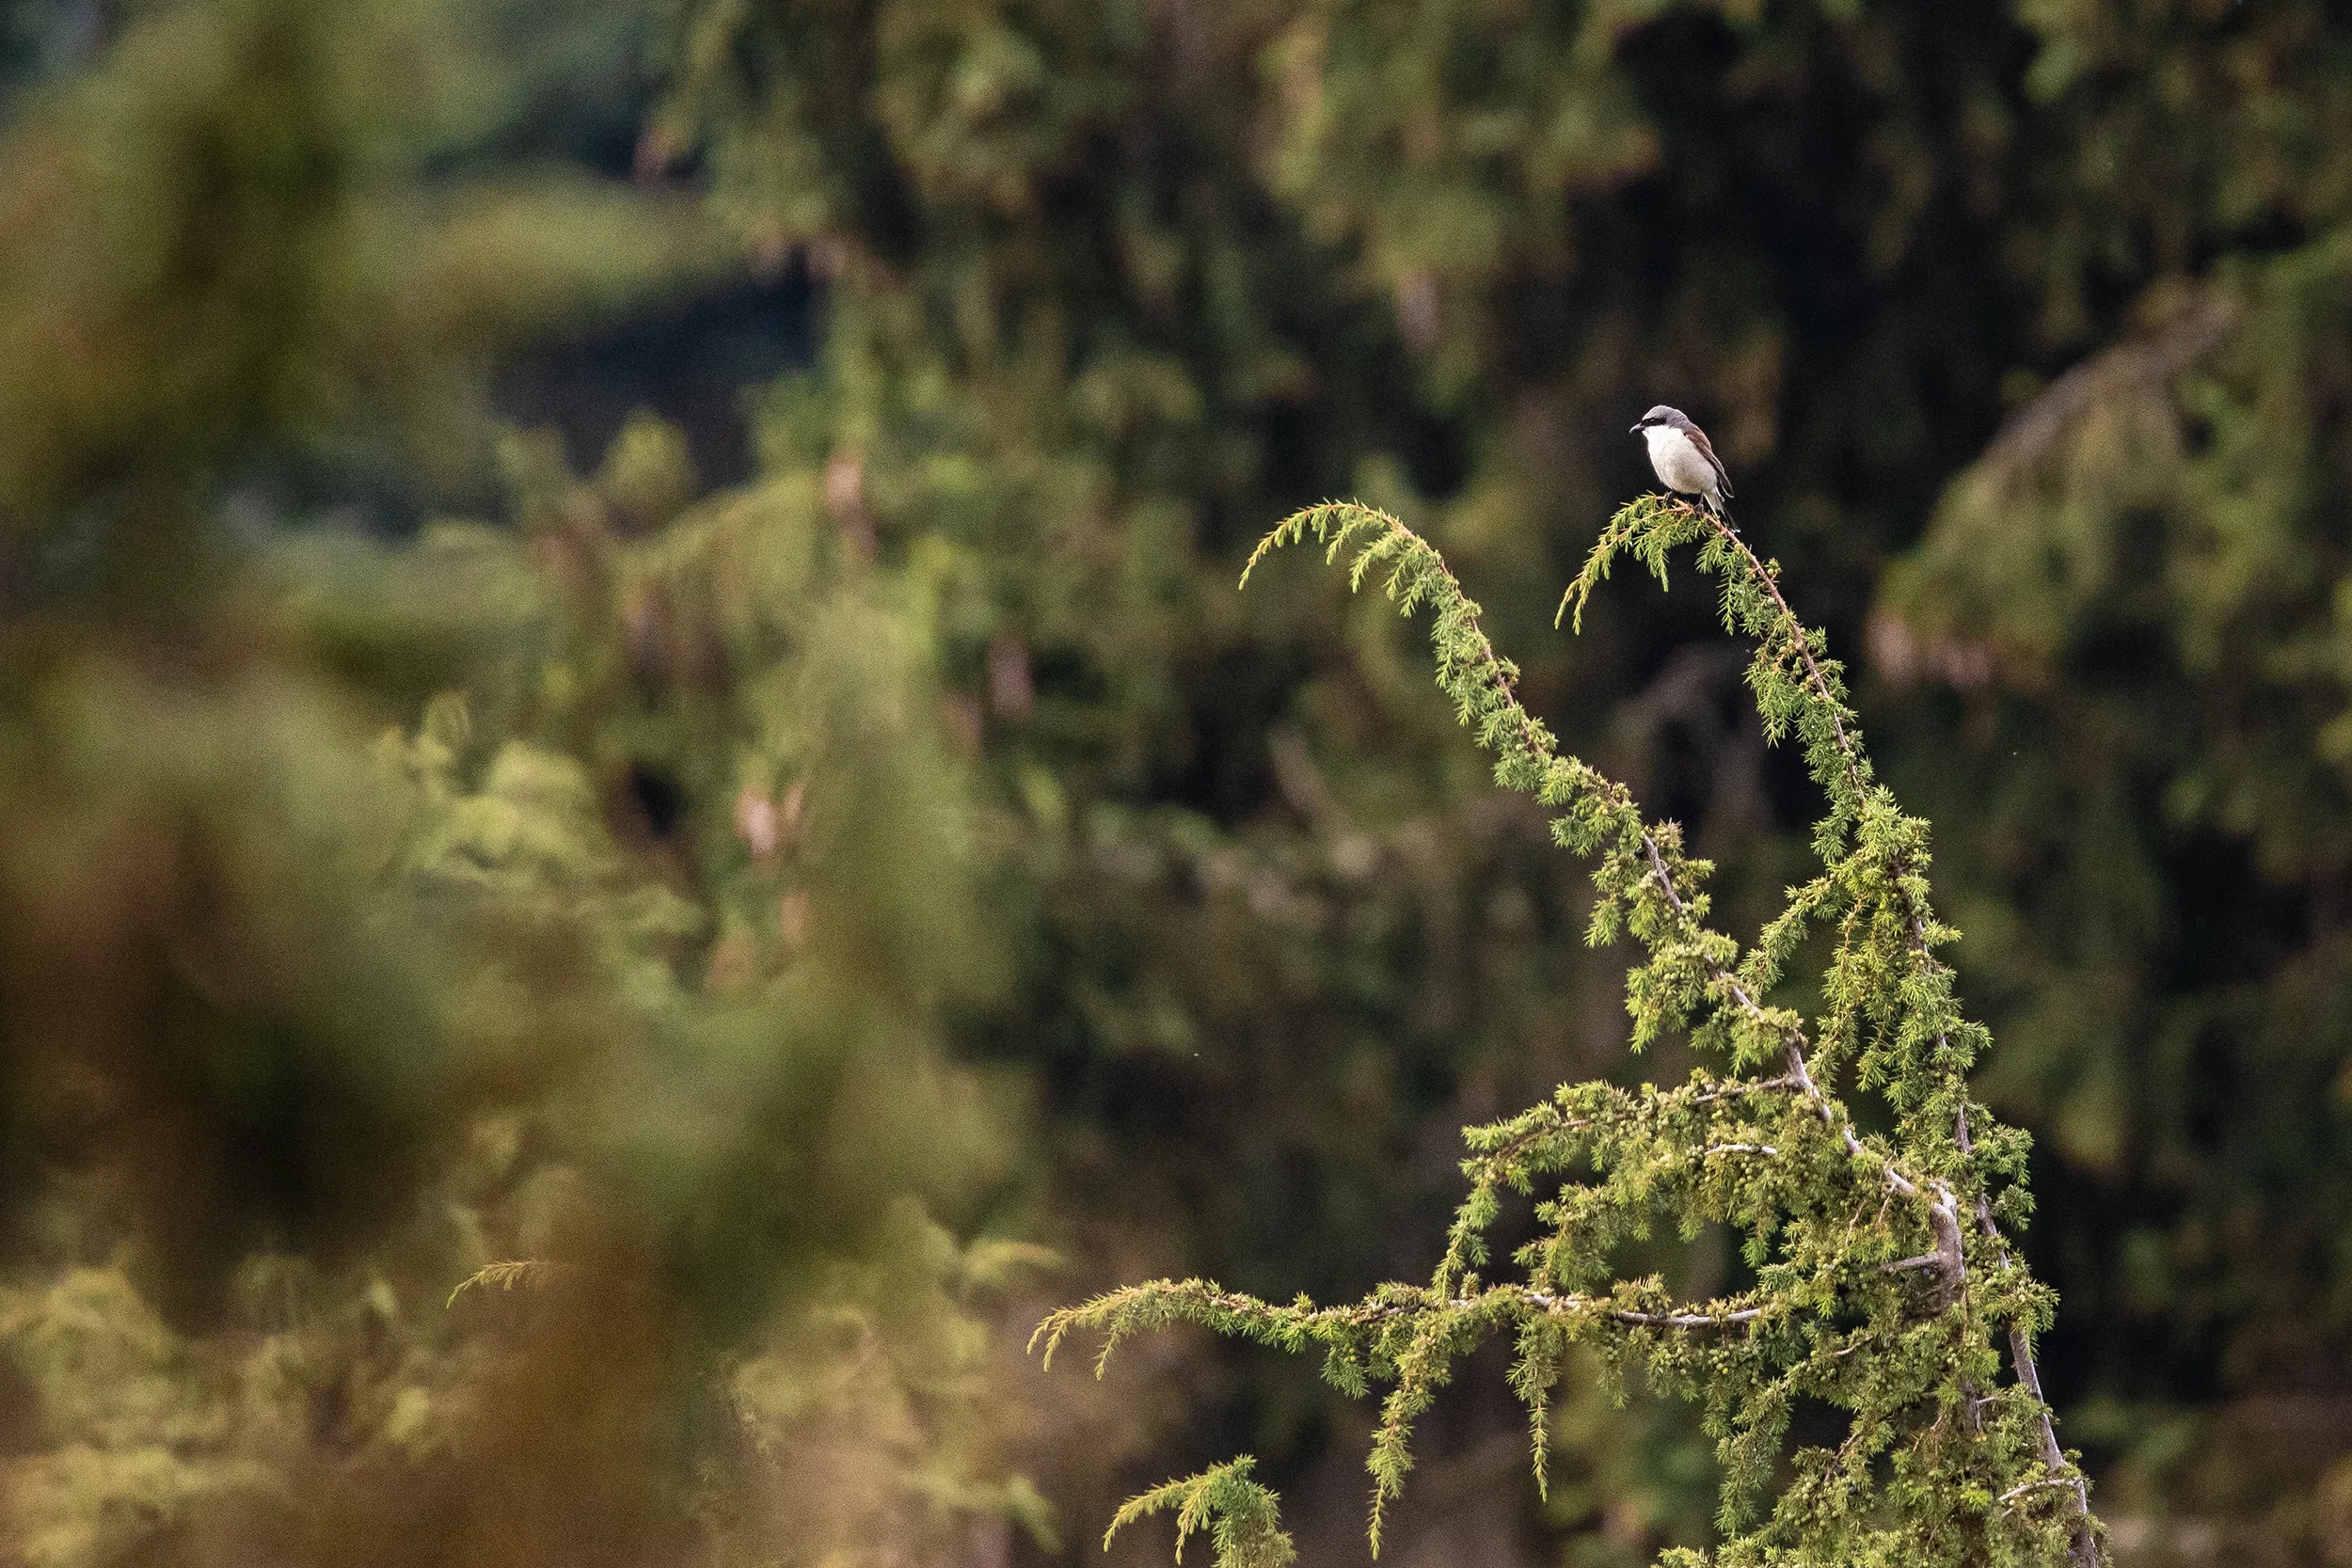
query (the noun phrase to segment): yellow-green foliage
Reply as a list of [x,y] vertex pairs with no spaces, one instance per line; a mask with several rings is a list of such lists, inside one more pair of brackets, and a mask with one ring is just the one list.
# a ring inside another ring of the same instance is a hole
[[[12,707],[0,793],[24,831],[0,857],[15,1123],[33,1147],[0,1342],[31,1390],[8,1478],[17,1548],[38,1568],[92,1568],[135,1558],[221,1561],[276,1541],[353,1560],[396,1560],[422,1536],[520,1563],[687,1544],[719,1560],[901,1560],[954,1546],[976,1515],[1045,1524],[1041,1503],[1003,1467],[1008,1418],[972,1301],[1001,1257],[968,1254],[925,1214],[995,1168],[996,1140],[975,1085],[937,1058],[940,1011],[993,983],[971,899],[969,830],[905,616],[805,547],[789,497],[737,497],[625,548],[584,486],[566,499],[564,547],[599,552],[593,572],[568,573],[550,536],[450,531],[399,550],[317,538],[285,554],[273,653],[195,683],[107,657],[93,627],[67,625]],[[363,694],[315,673],[316,653],[383,660],[410,604],[440,596],[439,614],[502,581],[539,620],[409,729],[368,733]],[[670,849],[615,806],[617,736],[638,756],[699,762],[695,841]],[[757,591],[730,612],[699,585],[723,549]],[[786,800],[756,846],[740,823],[745,798]],[[663,648],[704,648],[684,704]],[[645,660],[602,668],[580,652],[636,647]],[[666,1431],[684,1410],[706,1433],[682,1447]]]
[[[1579,611],[1617,554],[1631,554],[1663,578],[1671,550],[1697,543],[1699,568],[1721,578],[1724,626],[1756,644],[1748,675],[1769,739],[1796,735],[1828,805],[1815,834],[1823,867],[1749,948],[1708,926],[1707,863],[1686,857],[1676,824],[1645,820],[1628,790],[1571,755],[1518,700],[1516,667],[1494,652],[1470,599],[1436,550],[1395,518],[1359,506],[1329,504],[1295,515],[1251,558],[1312,535],[1349,562],[1351,586],[1375,576],[1401,611],[1429,610],[1438,683],[1494,765],[1496,782],[1552,809],[1558,843],[1596,862],[1591,943],[1630,936],[1645,953],[1626,984],[1636,1051],[1670,1032],[1685,1034],[1706,1066],[1672,1088],[1574,1083],[1518,1117],[1468,1131],[1470,1190],[1429,1285],[1387,1284],[1353,1307],[1277,1306],[1199,1280],[1131,1286],[1050,1316],[1038,1331],[1048,1355],[1072,1330],[1100,1331],[1105,1343],[1182,1321],[1324,1356],[1327,1378],[1351,1396],[1389,1384],[1370,1456],[1373,1545],[1412,1465],[1409,1435],[1462,1357],[1491,1336],[1515,1340],[1514,1387],[1529,1407],[1538,1483],[1544,1480],[1549,1397],[1576,1346],[1597,1349],[1613,1383],[1632,1372],[1702,1405],[1724,1471],[1716,1563],[2096,1565],[2102,1551],[2082,1473],[2058,1447],[2030,1349],[2054,1303],[2010,1255],[1999,1225],[2024,1218],[2024,1139],[1969,1099],[1966,1075],[1985,1037],[1961,1016],[1936,948],[1955,938],[1929,906],[1926,832],[1872,776],[1836,661],[1783,600],[1774,569],[1714,517],[1652,496],[1616,515],[1567,595]],[[1658,1277],[1617,1278],[1613,1250],[1662,1220],[1690,1237],[1705,1223],[1740,1233],[1753,1284],[1704,1302],[1676,1303]],[[1237,1511],[1217,1544],[1228,1567],[1283,1553],[1271,1496],[1238,1473],[1214,1472],[1138,1498],[1120,1518],[1181,1497],[1188,1518],[1220,1505]],[[1514,1254],[1518,1278],[1490,1279],[1487,1242],[1505,1191],[1535,1195],[1543,1235]],[[1809,929],[1835,933],[1813,1019],[1769,1000]],[[1798,1402],[1821,1401],[1844,1416],[1842,1441],[1784,1451]],[[1847,1109],[1842,1085],[1884,1101],[1892,1131],[1864,1133]]]
[[[178,1563],[920,1563],[1043,1510],[1005,1459],[1010,1435],[983,1299],[1033,1259],[956,1238],[1003,1162],[998,1118],[941,1050],[948,1012],[993,994],[1000,962],[980,917],[976,830],[933,672],[922,601],[841,550],[818,496],[787,481],[700,503],[677,432],[640,419],[585,482],[547,441],[501,436],[481,403],[492,354],[528,331],[695,278],[711,259],[705,228],[673,201],[579,173],[481,173],[480,146],[506,122],[505,71],[465,8],[421,0],[185,0],[134,8],[87,70],[13,103],[0,166],[0,1560],[37,1568]],[[507,467],[508,519],[432,522],[403,541],[267,513],[237,486],[294,452],[328,462],[393,452],[424,494]]]
[[1171,1508],[1176,1511],[1176,1556],[1181,1562],[1184,1543],[1190,1534],[1204,1528],[1210,1531],[1218,1564],[1232,1568],[1284,1568],[1297,1557],[1286,1534],[1279,1528],[1276,1496],[1250,1479],[1254,1462],[1246,1455],[1192,1476],[1176,1480],[1130,1499],[1117,1512],[1104,1537],[1104,1548],[1121,1527]]

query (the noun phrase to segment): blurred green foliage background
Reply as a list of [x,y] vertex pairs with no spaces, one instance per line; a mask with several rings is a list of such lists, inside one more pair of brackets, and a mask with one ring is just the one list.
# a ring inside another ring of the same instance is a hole
[[[1278,1298],[1425,1272],[1456,1192],[1456,1132],[1578,1077],[1674,1074],[1625,1055],[1619,955],[1583,951],[1581,875],[1487,779],[1394,617],[1293,562],[1233,593],[1247,547],[1291,506],[1343,492],[1398,511],[1447,549],[1546,719],[1723,863],[1718,908],[1750,925],[1806,866],[1803,770],[1759,742],[1705,594],[1618,583],[1572,641],[1549,626],[1557,593],[1612,506],[1651,483],[1625,425],[1661,400],[1706,423],[1740,483],[1740,515],[1854,665],[1882,767],[1935,828],[1964,996],[1995,1031],[1981,1091],[2039,1139],[2029,1256],[2064,1300],[2043,1370],[2125,1564],[2352,1562],[2352,13],[2331,0],[0,0],[0,1562],[32,1568],[197,1563],[1028,1565],[1084,1559],[1118,1496],[1248,1447],[1316,1561],[1360,1552],[1362,1413],[1270,1356],[1172,1339],[1102,1384],[1020,1355],[1039,1306],[1143,1275],[1200,1273]],[[1557,1412],[1551,1500],[1535,1502],[1500,1366],[1442,1406],[1386,1556],[1424,1564],[1627,1564],[1708,1535],[1713,1478],[1685,1411],[1584,1396]],[[1727,1262],[1708,1236],[1645,1260],[1701,1290]]]

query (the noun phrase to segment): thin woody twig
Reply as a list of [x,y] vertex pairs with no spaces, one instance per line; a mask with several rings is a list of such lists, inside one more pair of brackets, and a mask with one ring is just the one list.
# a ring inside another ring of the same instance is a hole
[[[2011,1323],[2010,1341],[2012,1372],[2039,1407],[2038,1445],[2043,1465],[2052,1474],[2052,1482],[2071,1489],[2077,1517],[2069,1553],[2077,1568],[2098,1568],[2099,1551],[2090,1520],[2087,1485],[2078,1468],[2070,1465],[2056,1437],[2054,1418],[2042,1390],[2029,1336],[2023,1323]],[[1795,640],[1816,697],[1831,719],[1834,738],[1858,800],[1867,784],[1857,752],[1839,718],[1839,705],[1772,574],[1744,539],[1710,514],[1693,508],[1744,561],[1753,578],[1763,587],[1787,623],[1797,629]],[[1974,1204],[1977,1227],[1993,1248],[2004,1273],[2010,1267],[2009,1249],[1981,1190]],[[1914,908],[1907,923],[1906,944],[1917,965],[1933,963],[1924,911]],[[1974,1160],[1964,1096],[1955,1118],[1955,1142],[1963,1156]],[[1942,1223],[1953,1223],[1952,1247],[1959,1247],[1956,1221],[1938,1204],[1939,1251],[1943,1243]],[[1899,859],[1890,868],[1899,885],[1906,869]],[[1940,1055],[1947,1047],[1948,1037],[1939,1030],[1935,1043]]]
[[[1772,1018],[1735,974],[1712,959],[1704,960],[1710,978],[1758,1026],[1776,1031],[1782,1038],[1788,1077],[1806,1098],[1824,1126],[1836,1132],[1850,1157],[1859,1160],[1873,1157],[1848,1122],[1838,1117],[1835,1105],[1814,1081],[1807,1066],[1804,1030],[1791,1021]],[[1955,1294],[1964,1283],[1964,1256],[1958,1225],[1956,1201],[1946,1183],[1930,1179],[1923,1184],[1935,1195],[1928,1204],[1931,1227],[1937,1242],[1939,1289]],[[1642,842],[1653,877],[1677,920],[1692,929],[1698,924],[1675,884],[1655,836],[1645,831]],[[1886,1184],[1899,1195],[1915,1199],[1922,1196],[1923,1183],[1904,1174],[1891,1159],[1879,1161]]]
[[[1842,1121],[1807,1069],[1802,1028],[1772,1018],[1733,974],[1712,959],[1703,959],[1710,979],[1755,1022],[1782,1035],[1788,1075],[1804,1092],[1825,1126],[1836,1132],[1851,1157],[1867,1159],[1868,1152],[1849,1123]],[[1858,792],[1865,777],[1827,685],[1803,631],[1771,574],[1743,540],[1710,514],[1701,514],[1740,553],[1785,619],[1797,631],[1796,641],[1814,687],[1831,716],[1834,732]],[[1957,1222],[1957,1202],[1945,1183],[1930,1181],[1937,1196],[1930,1203],[1930,1220],[1943,1262],[1939,1284],[1946,1292],[1956,1294],[1964,1283],[1964,1255]],[[1489,652],[1485,662],[1494,694],[1518,730],[1520,747],[1531,756],[1549,759],[1556,755],[1544,732],[1519,701],[1509,671]],[[1641,843],[1661,894],[1678,923],[1688,931],[1696,931],[1699,924],[1675,883],[1654,833],[1644,828]],[[1922,1185],[1899,1170],[1890,1159],[1881,1162],[1887,1183],[1905,1197],[1917,1198]],[[1432,567],[1464,603],[1468,601],[1450,567],[1431,550]],[[1391,518],[1391,532],[1416,545],[1420,542],[1403,523]],[[1474,613],[1463,620],[1465,630],[1485,643],[1485,635]]]
[[[1318,1308],[1294,1320],[1302,1325],[1327,1323],[1359,1325],[1430,1312],[1472,1309],[1497,1299],[1523,1301],[1551,1316],[1598,1318],[1633,1326],[1654,1326],[1691,1329],[1721,1327],[1756,1322],[1771,1314],[1770,1306],[1740,1307],[1715,1312],[1691,1310],[1656,1312],[1609,1307],[1599,1299],[1579,1293],[1561,1293],[1501,1284],[1476,1295],[1461,1295],[1423,1302],[1383,1302]],[[1286,1310],[1256,1298],[1231,1292],[1203,1291],[1199,1298],[1203,1304],[1243,1317],[1268,1317]]]

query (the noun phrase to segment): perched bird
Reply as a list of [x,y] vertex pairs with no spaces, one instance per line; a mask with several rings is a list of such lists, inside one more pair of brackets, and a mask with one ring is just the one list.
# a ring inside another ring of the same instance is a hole
[[1628,433],[1645,436],[1650,462],[1659,479],[1675,492],[1699,497],[1734,532],[1738,531],[1725,504],[1734,492],[1724,467],[1703,431],[1678,409],[1661,404],[1650,408]]

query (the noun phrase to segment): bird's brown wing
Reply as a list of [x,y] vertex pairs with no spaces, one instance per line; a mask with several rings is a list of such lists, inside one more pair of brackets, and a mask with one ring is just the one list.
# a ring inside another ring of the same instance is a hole
[[1717,476],[1722,495],[1726,498],[1734,497],[1734,491],[1724,466],[1714,452],[1704,432],[1693,423],[1686,426],[1689,438],[1713,468]]

